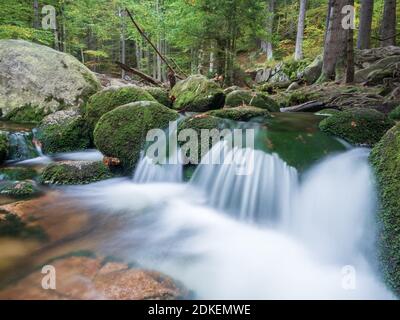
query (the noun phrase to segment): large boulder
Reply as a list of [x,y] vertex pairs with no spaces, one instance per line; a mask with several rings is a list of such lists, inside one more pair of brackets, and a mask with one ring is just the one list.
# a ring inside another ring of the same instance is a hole
[[279,112],[279,107],[277,103],[272,99],[262,93],[246,90],[237,90],[228,94],[226,98],[226,108],[233,108],[243,106],[251,106],[259,108],[267,109],[268,111],[275,112]]
[[320,122],[319,126],[321,130],[344,139],[349,142],[358,145],[371,146],[378,142],[386,132],[388,130],[394,125],[394,122],[385,115],[375,110],[358,108],[351,109],[336,113]]
[[69,106],[80,106],[94,93],[101,88],[100,83],[90,70],[73,57],[69,55],[44,46],[20,40],[0,40],[0,108],[4,117],[12,111],[13,119],[23,120],[24,116],[28,117],[26,121],[39,121],[44,115]]
[[97,93],[90,98],[87,105],[86,110],[86,117],[90,132],[92,134],[96,124],[101,117],[101,116],[117,107],[131,103],[141,101],[156,101],[150,93],[141,88],[137,86],[125,86],[121,87],[110,87],[103,90]]
[[376,174],[376,179],[378,186],[380,202],[380,208],[378,216],[379,226],[379,251],[381,266],[386,281],[390,287],[394,290],[397,295],[400,295],[400,196],[400,125],[397,125],[388,131],[381,140],[373,149],[371,153],[370,160]]
[[204,112],[210,110],[218,109],[224,107],[225,96],[222,89],[213,81],[209,80],[203,76],[199,75],[189,76],[187,79],[178,82],[171,91],[170,95],[174,100],[173,108],[180,111],[197,112]]
[[46,185],[50,184],[59,185],[76,185],[87,184],[107,179],[112,177],[112,174],[107,166],[102,163],[104,162],[92,161],[63,161],[60,162],[49,164],[43,171],[40,178],[40,182]]
[[169,96],[169,95],[168,91],[162,88],[158,87],[152,87],[148,86],[150,87],[144,87],[143,89],[147,91],[156,101],[165,106],[170,107],[172,106],[172,102]]
[[272,117],[269,111],[265,109],[248,106],[240,106],[242,107],[231,108],[227,108],[216,110],[209,111],[207,114],[216,117],[228,119],[236,121],[248,121],[256,118],[263,119],[263,120]]
[[390,56],[379,60],[367,67],[359,70],[355,74],[355,82],[357,83],[368,82],[374,85],[382,83],[383,79],[387,77],[393,77],[395,71],[399,69],[398,65],[400,64],[400,55],[393,55],[395,56]]
[[304,79],[308,84],[312,84],[316,82],[320,76],[322,71],[323,59],[322,55],[318,55],[312,63],[305,68],[303,72],[300,73],[300,77]]
[[42,121],[38,129],[37,138],[41,143],[43,152],[48,153],[66,152],[87,149],[90,145],[90,139],[88,127],[84,118],[75,110],[62,110],[46,116]]
[[121,106],[107,113],[101,117],[96,126],[94,132],[94,142],[97,147],[105,156],[110,157],[118,158],[125,170],[132,170],[138,160],[146,138],[148,131],[152,129],[162,129],[168,127],[170,121],[175,121],[179,116],[177,112],[166,107],[156,102],[146,101],[142,101]]

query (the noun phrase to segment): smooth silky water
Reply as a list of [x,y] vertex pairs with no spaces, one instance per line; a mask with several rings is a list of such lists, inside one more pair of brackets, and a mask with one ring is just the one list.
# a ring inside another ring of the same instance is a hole
[[[157,166],[143,155],[132,178],[118,178],[90,185],[60,188],[66,199],[90,212],[96,222],[97,234],[107,229],[107,235],[97,243],[96,251],[143,267],[163,272],[182,282],[197,299],[387,299],[393,297],[383,284],[375,263],[375,224],[376,200],[372,174],[367,161],[369,150],[360,148],[348,149],[348,145],[327,136],[317,129],[318,117],[312,115],[282,114],[264,124],[253,124],[257,129],[256,150],[238,149],[230,151],[239,159],[239,163],[247,163],[252,156],[253,168],[251,175],[238,175],[237,165],[199,165],[189,181],[184,180],[184,168],[179,165]],[[355,271],[355,281],[350,288],[346,281],[347,270]],[[209,152],[217,154],[223,153],[225,147],[222,141]],[[114,223],[111,233],[109,226]]]

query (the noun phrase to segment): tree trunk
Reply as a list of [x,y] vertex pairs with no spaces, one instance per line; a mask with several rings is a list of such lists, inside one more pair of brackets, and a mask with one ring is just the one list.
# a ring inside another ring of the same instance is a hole
[[396,45],[396,0],[385,0],[384,7],[384,11],[381,26],[380,39],[381,37],[381,46],[387,46]]
[[374,4],[374,0],[361,0],[360,23],[359,28],[359,32],[357,42],[357,48],[360,49],[370,49],[371,32],[372,20]]
[[328,4],[326,20],[325,26],[324,41],[325,44],[326,40],[326,39],[329,28],[330,23],[330,19],[332,12],[332,8],[333,0],[328,0]]
[[339,62],[343,62],[345,55],[346,57],[347,37],[347,30],[344,29],[342,25],[342,8],[348,4],[348,0],[332,0],[332,8],[330,16],[329,26],[326,38],[324,47],[323,64],[321,77],[319,81],[326,81],[335,79],[336,69]]
[[[275,1],[277,0],[268,0],[268,9],[266,21],[266,31],[269,37],[271,38],[273,31],[274,12],[275,8]],[[270,60],[273,58],[273,49],[271,41],[272,40],[264,41],[264,39],[261,43],[261,48],[263,52],[267,55],[267,59]]]
[[[354,62],[354,28],[353,30],[354,25],[352,26],[347,31],[347,50],[346,69],[345,83],[349,84],[354,82],[354,75],[355,71]],[[349,0],[349,5],[350,5],[354,7],[354,0]],[[353,22],[354,20],[355,16],[354,18],[353,16]]]
[[298,22],[297,33],[296,41],[295,56],[295,60],[299,60],[303,59],[303,49],[302,51],[303,45],[304,32],[305,20],[306,10],[307,0],[300,0],[300,5]]
[[[118,13],[120,20],[121,24],[120,31],[120,61],[124,64],[126,64],[126,41],[125,36],[126,30],[125,17],[124,12],[120,6],[118,9]],[[125,70],[123,69],[121,69],[121,78],[124,79],[125,77]]]
[[40,28],[39,13],[39,4],[38,0],[34,0],[33,3],[33,9],[34,13],[33,26],[35,29],[39,29]]

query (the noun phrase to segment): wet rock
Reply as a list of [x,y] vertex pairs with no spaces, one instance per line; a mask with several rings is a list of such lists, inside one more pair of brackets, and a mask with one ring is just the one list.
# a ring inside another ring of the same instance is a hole
[[195,112],[203,112],[221,108],[224,106],[225,96],[222,89],[213,81],[209,80],[203,76],[199,75],[189,76],[186,80],[179,81],[171,91],[170,95],[174,100],[173,108],[180,111]]
[[377,216],[380,228],[378,229],[379,234],[377,237],[379,249],[379,256],[380,266],[387,284],[398,296],[400,293],[400,231],[398,227],[400,223],[400,159],[400,125],[398,124],[387,132],[381,140],[373,149],[370,156],[370,160],[375,172],[380,201],[380,209]]
[[27,223],[18,216],[14,214],[2,211],[0,213],[0,238],[26,239],[35,239],[39,241],[47,240],[47,236],[44,231],[41,227],[31,223]]
[[394,122],[385,115],[375,110],[364,109],[360,108],[351,109],[336,113],[320,122],[319,126],[321,130],[342,138],[351,143],[358,145],[371,146],[378,142],[386,132],[388,130],[394,125]]
[[151,129],[163,129],[168,127],[170,121],[175,121],[179,116],[177,112],[166,107],[156,102],[144,101],[121,106],[105,114],[99,121],[94,132],[94,142],[98,149],[107,157],[118,158],[123,168],[130,173],[139,158],[141,150],[144,145],[147,133]]
[[38,122],[42,116],[69,106],[80,106],[94,93],[100,89],[100,84],[92,72],[72,56],[52,49],[48,47],[20,40],[0,40],[0,107],[4,116],[12,112],[12,119]]
[[0,182],[0,193],[1,195],[5,195],[13,197],[28,197],[36,195],[40,193],[40,191],[36,184],[33,180],[17,181],[4,181],[4,180]]
[[43,171],[40,177],[41,184],[70,185],[87,184],[107,179],[112,177],[112,174],[106,165],[101,162],[93,161],[63,161],[61,162],[53,163],[47,166]]
[[266,95],[262,93],[246,90],[237,90],[228,94],[226,98],[226,108],[233,108],[243,106],[251,106],[265,109],[272,112],[279,112],[279,107],[277,103],[272,99]]
[[115,87],[110,87],[103,90],[97,93],[90,98],[87,105],[86,110],[86,118],[89,128],[90,134],[92,134],[99,119],[106,113],[113,110],[118,107],[130,103],[141,101],[156,101],[151,94],[146,91],[142,88],[135,86],[129,85],[131,86]]
[[42,275],[38,269],[16,283],[11,285],[0,292],[0,299],[21,299],[23,300],[32,299],[59,300],[57,299],[94,300],[170,300],[183,299],[188,297],[188,291],[169,277],[157,272],[130,268],[125,264],[116,262],[108,262],[101,258],[71,256],[53,261],[52,264],[57,270],[57,284],[55,290],[44,290],[41,285]]
[[81,150],[88,148],[90,145],[89,129],[85,119],[76,110],[62,110],[49,115],[42,120],[36,135],[36,137],[41,143],[42,149],[45,154],[50,153],[67,152]]

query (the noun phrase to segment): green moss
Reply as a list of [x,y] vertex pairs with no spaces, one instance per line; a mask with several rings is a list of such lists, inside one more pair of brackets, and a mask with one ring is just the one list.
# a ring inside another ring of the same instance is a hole
[[86,149],[90,146],[90,142],[89,129],[84,118],[80,116],[76,116],[62,123],[57,123],[41,126],[38,131],[36,136],[38,140],[40,140],[42,144],[42,148],[44,153],[48,154],[60,152],[67,152]]
[[214,82],[200,75],[195,75],[177,83],[171,92],[171,96],[175,99],[173,106],[174,109],[183,111],[194,112],[204,112],[210,110],[218,109],[223,107],[225,99],[225,96],[222,89]]
[[259,108],[267,109],[268,111],[275,112],[279,112],[279,106],[274,100],[262,93],[245,90],[237,90],[228,94],[226,98],[226,108],[233,108],[243,106],[251,106]]
[[165,106],[170,107],[172,106],[172,102],[167,91],[161,88],[157,87],[146,87],[142,88],[145,89],[156,101]]
[[151,129],[162,129],[168,127],[169,122],[178,119],[178,113],[156,102],[142,101],[121,106],[103,115],[98,122],[94,131],[94,142],[96,146],[104,155],[120,159],[122,166],[128,171],[133,169],[139,157],[140,152],[144,145],[147,132]]
[[[178,127],[178,138],[182,131],[186,129],[193,129],[197,135],[197,144],[193,139],[184,141],[179,141],[180,146],[185,146],[182,150],[187,161],[191,164],[197,165],[205,154],[207,149],[209,150],[214,144],[220,140],[219,132],[212,129],[221,129],[221,119],[207,114],[203,114],[188,118],[181,122]],[[201,130],[214,130],[210,132],[210,140],[201,139]],[[188,151],[192,150],[196,150],[196,148],[198,152],[193,154]]]
[[385,133],[388,130],[395,124],[383,114],[375,110],[359,108],[353,108],[335,114],[321,121],[319,126],[321,130],[342,138],[353,144],[371,146],[378,142]]
[[37,173],[33,168],[25,167],[7,167],[5,168],[1,168],[0,171],[0,180],[10,180],[17,181],[34,179],[36,177]]
[[389,117],[390,119],[399,121],[400,119],[400,105],[397,107],[389,113]]
[[113,88],[115,87],[108,88],[95,94],[91,96],[86,106],[86,117],[89,128],[90,133],[92,134],[96,124],[101,117],[101,116],[117,107],[130,103],[140,101],[156,101],[153,96],[141,88],[134,86],[125,86],[127,87]]
[[108,167],[101,162],[87,161],[63,161],[65,162],[53,163],[47,166],[41,174],[40,181],[43,184],[66,185],[74,185],[87,184],[107,179],[113,176]]
[[400,295],[400,199],[400,125],[397,125],[386,133],[382,139],[373,149],[370,156],[370,161],[375,171],[379,192],[380,204],[380,208],[378,216],[379,226],[380,226],[378,239],[379,251],[379,259],[384,276],[387,283],[394,291],[398,295]]
[[32,196],[36,195],[40,193],[39,189],[37,187],[35,182],[30,180],[25,180],[27,181],[2,181],[0,184],[0,194],[18,198],[18,197],[22,197],[23,198]]
[[42,241],[47,240],[48,237],[41,227],[37,226],[30,226],[21,220],[17,215],[8,213],[0,213],[0,237],[9,237],[27,239],[36,239]]
[[230,119],[236,121],[248,121],[255,118],[260,118],[264,119],[266,118],[270,118],[271,116],[268,110],[254,107],[244,106],[245,107],[227,108],[216,110],[210,111],[206,114],[217,117],[222,118]]
[[23,123],[39,123],[47,114],[44,109],[37,106],[34,106],[30,104],[23,106],[14,109],[9,112],[5,117],[5,119],[16,122]]
[[9,144],[7,136],[5,133],[0,132],[0,164],[4,162],[7,158],[8,154]]

